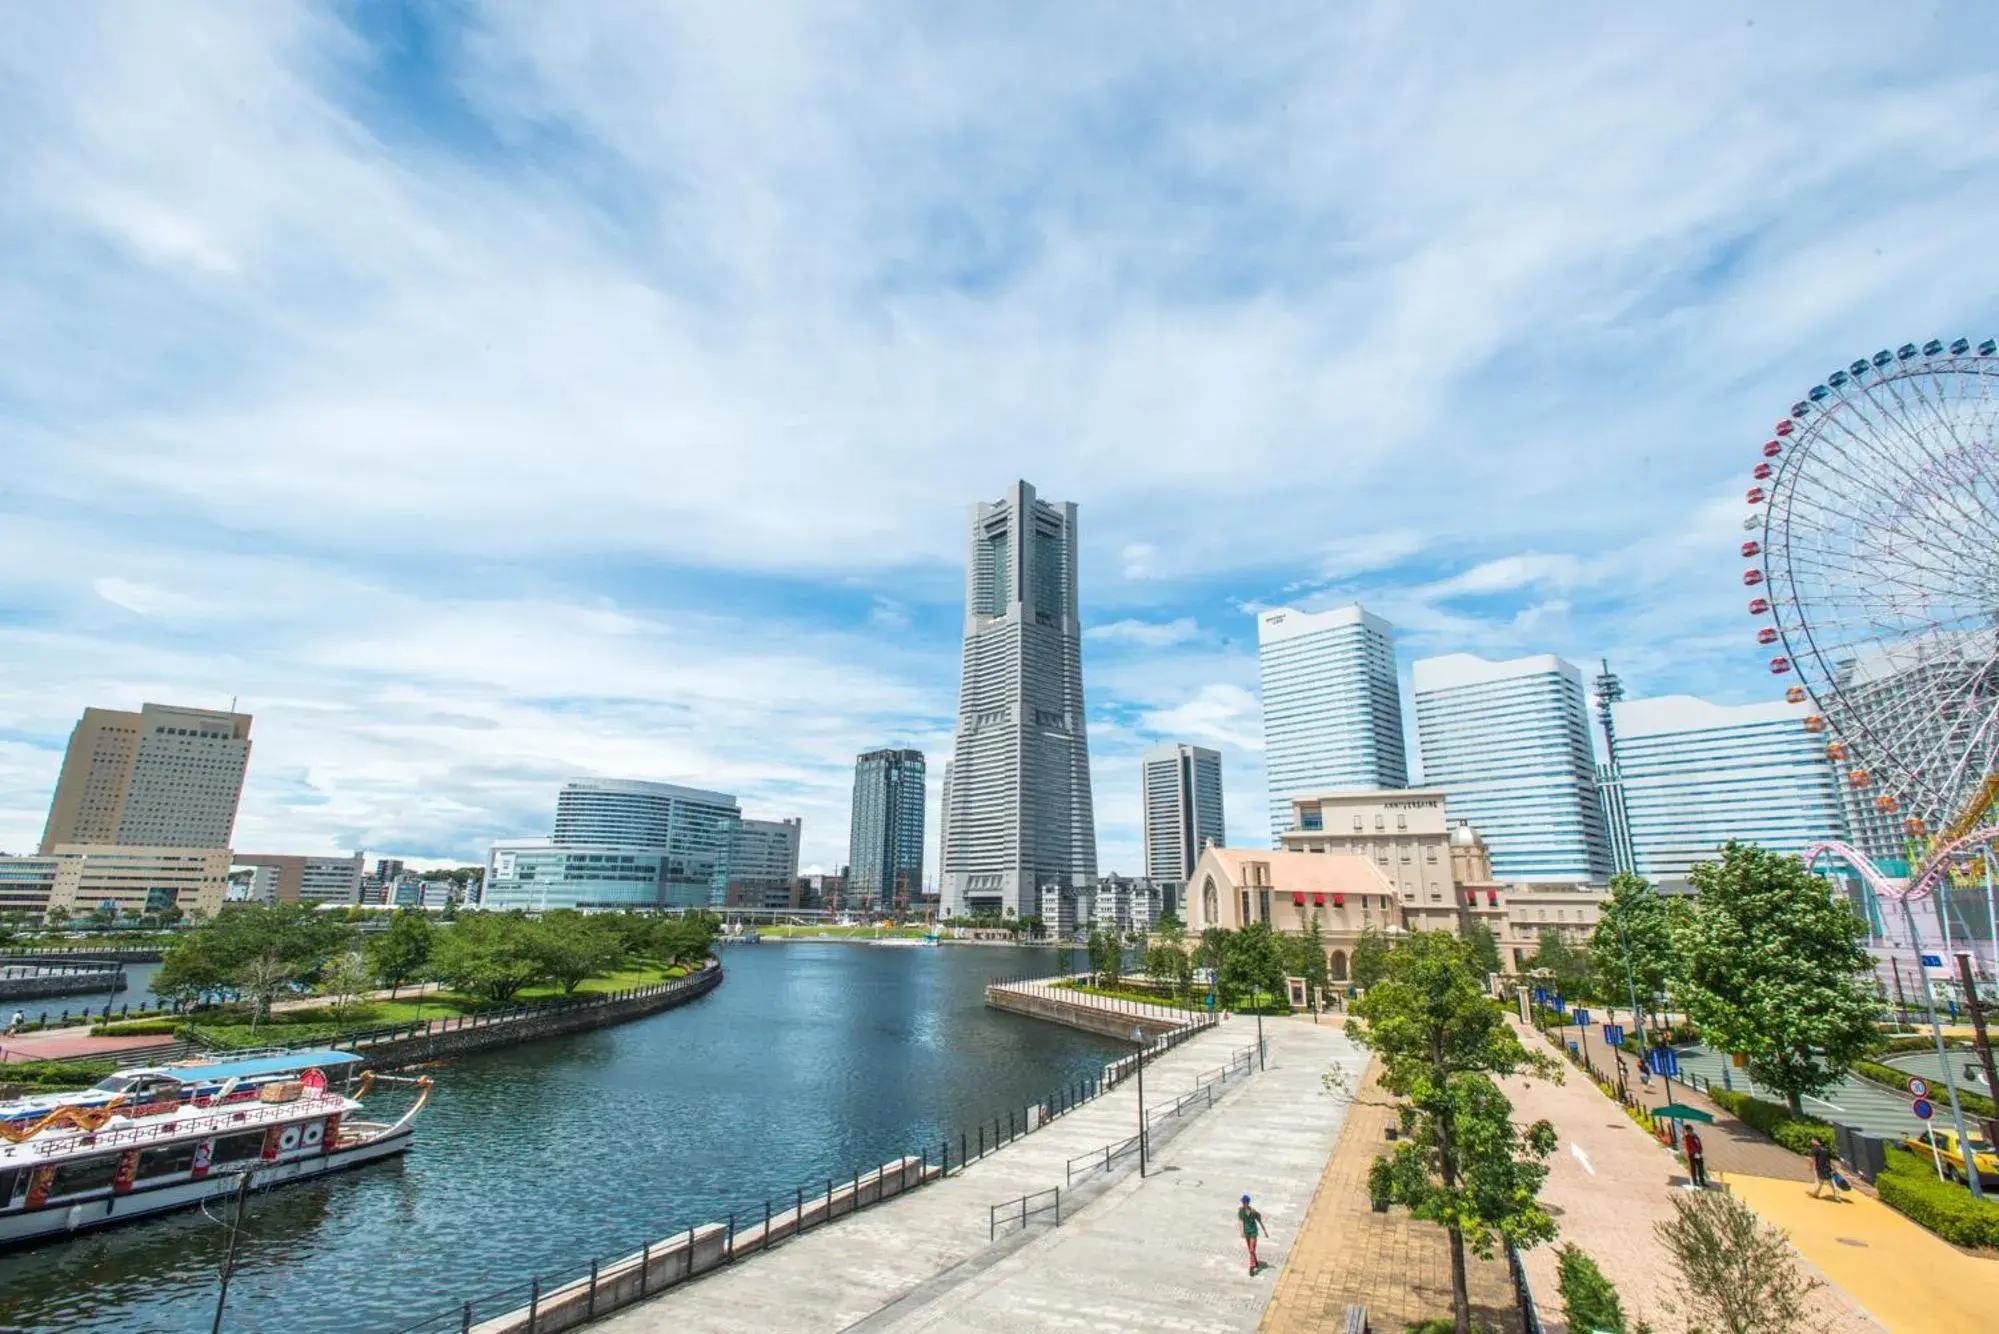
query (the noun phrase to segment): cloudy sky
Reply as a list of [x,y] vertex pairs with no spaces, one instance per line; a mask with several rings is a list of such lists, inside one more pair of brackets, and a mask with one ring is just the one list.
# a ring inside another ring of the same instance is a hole
[[853,753],[892,742],[947,756],[956,701],[965,507],[1021,477],[1080,508],[1090,736],[1104,867],[1136,869],[1138,751],[1162,737],[1220,746],[1237,837],[1256,834],[1263,805],[1252,608],[1362,601],[1400,626],[1399,653],[1608,655],[1634,692],[1768,697],[1736,574],[1742,492],[1769,424],[1832,367],[1903,340],[1999,333],[1998,18],[1978,7],[1513,5],[693,3],[0,4],[0,848],[35,842],[68,730],[83,705],[239,704],[257,720],[237,847],[478,859],[490,838],[545,832],[559,781],[583,773],[668,779],[737,792],[751,814],[804,816],[808,864],[842,861]]

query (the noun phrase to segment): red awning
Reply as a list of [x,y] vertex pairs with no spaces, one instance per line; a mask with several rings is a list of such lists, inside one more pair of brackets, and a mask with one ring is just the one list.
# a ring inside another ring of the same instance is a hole
[[1314,893],[1313,898],[1314,907],[1323,907],[1325,903],[1325,895],[1322,893]]
[[1344,895],[1341,893],[1335,893],[1333,896],[1333,902],[1335,907],[1344,907]]
[[1305,896],[1303,892],[1294,892],[1293,900],[1295,906],[1303,907],[1305,903]]

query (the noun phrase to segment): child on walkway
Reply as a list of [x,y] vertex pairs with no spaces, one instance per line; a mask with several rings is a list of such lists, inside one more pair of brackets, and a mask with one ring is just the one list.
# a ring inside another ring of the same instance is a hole
[[1238,1214],[1239,1226],[1248,1250],[1250,1275],[1255,1276],[1262,1267],[1257,1255],[1258,1238],[1266,1231],[1260,1212],[1252,1207],[1251,1197],[1245,1193],[1241,1198]]

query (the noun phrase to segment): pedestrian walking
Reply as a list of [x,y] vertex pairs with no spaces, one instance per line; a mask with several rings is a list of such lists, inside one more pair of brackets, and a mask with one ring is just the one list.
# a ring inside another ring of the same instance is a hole
[[1696,1187],[1704,1189],[1708,1186],[1704,1157],[1704,1145],[1697,1131],[1689,1124],[1684,1135],[1683,1146],[1691,1180]]
[[1833,1186],[1834,1168],[1834,1156],[1832,1151],[1821,1139],[1814,1137],[1811,1142],[1810,1155],[1814,1176],[1814,1183],[1810,1193],[1815,1198],[1822,1198],[1821,1190],[1833,1189],[1832,1199],[1838,1199],[1837,1189]]
[[19,1033],[25,1023],[25,1014],[18,1009],[11,1015],[6,1028],[6,1035],[11,1036]]
[[1241,1199],[1238,1215],[1239,1226],[1248,1251],[1250,1276],[1255,1276],[1263,1266],[1258,1258],[1257,1251],[1258,1239],[1268,1231],[1260,1214],[1252,1205],[1251,1197],[1245,1193]]

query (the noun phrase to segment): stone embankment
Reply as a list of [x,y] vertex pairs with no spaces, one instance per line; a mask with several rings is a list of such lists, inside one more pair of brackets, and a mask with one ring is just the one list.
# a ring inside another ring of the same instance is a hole
[[1143,1029],[1149,1040],[1175,1031],[1213,1023],[1213,1015],[1170,1006],[1095,995],[1057,984],[1067,979],[1030,979],[989,985],[986,1003],[992,1008],[1060,1024],[1108,1038],[1131,1041],[1134,1027]]
[[79,995],[108,995],[125,989],[126,985],[120,960],[108,957],[10,955],[0,957],[0,1001]]
[[356,1035],[330,1045],[351,1052],[363,1059],[366,1068],[394,1068],[613,1025],[649,1016],[699,998],[720,984],[724,972],[719,962],[711,959],[702,969],[673,981],[605,995],[524,1007],[497,1015],[477,1015],[427,1021]]

